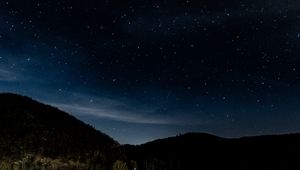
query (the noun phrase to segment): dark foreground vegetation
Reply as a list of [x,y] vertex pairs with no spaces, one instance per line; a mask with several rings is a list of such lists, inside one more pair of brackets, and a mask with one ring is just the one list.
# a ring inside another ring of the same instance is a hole
[[158,140],[137,146],[127,145],[120,145],[108,136],[96,130],[92,127],[78,120],[72,116],[55,108],[37,102],[27,97],[11,94],[0,94],[0,170],[59,170],[77,169],[82,170],[183,170],[216,169],[239,169],[243,170],[262,169],[279,170],[300,169],[299,152],[300,154],[300,134],[296,134],[272,136],[264,136],[233,139],[226,139],[206,134],[196,133],[190,133],[165,139]]

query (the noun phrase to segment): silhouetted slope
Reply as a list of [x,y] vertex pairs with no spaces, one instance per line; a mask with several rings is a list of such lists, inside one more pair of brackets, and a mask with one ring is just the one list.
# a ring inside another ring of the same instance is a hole
[[127,145],[121,146],[111,138],[72,116],[53,107],[42,104],[27,97],[13,94],[0,94],[0,169],[52,169],[79,169],[86,170],[91,169],[112,170],[124,170],[137,168],[139,170],[183,170],[214,169],[249,170],[257,169],[272,170],[281,170],[300,169],[300,162],[298,156],[300,152],[300,134],[247,137],[236,139],[227,139],[207,134],[199,133],[190,133],[183,135],[157,140],[138,146]]
[[62,157],[67,159],[71,158],[75,159],[90,159],[96,155],[101,155],[107,159],[111,158],[112,150],[119,144],[108,136],[96,130],[92,127],[78,120],[74,117],[53,107],[42,104],[27,97],[13,94],[0,94],[0,154],[1,158],[6,157],[13,158],[17,158],[26,153],[40,154],[49,157]]
[[251,137],[236,139],[227,139],[205,134],[190,133],[183,135],[154,141],[138,146],[125,145],[124,148],[129,159],[136,160],[140,170],[153,169],[181,170],[192,169],[242,169],[240,170],[249,169],[300,169],[300,162],[298,159],[300,151],[300,134],[283,135],[273,136],[267,136]]

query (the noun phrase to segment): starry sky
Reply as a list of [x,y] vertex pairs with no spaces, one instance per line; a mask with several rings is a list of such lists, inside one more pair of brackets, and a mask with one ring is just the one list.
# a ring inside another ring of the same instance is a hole
[[190,132],[203,132],[226,137],[300,132],[300,0],[147,0],[51,0],[2,0],[0,4],[0,92],[11,92],[29,96],[35,99],[59,108],[88,123],[122,143],[138,144],[155,139]]

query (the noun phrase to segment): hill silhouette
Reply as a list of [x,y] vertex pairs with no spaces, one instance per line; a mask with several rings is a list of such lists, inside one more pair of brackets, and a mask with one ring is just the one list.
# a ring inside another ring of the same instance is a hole
[[232,169],[236,170],[265,169],[275,170],[284,169],[300,169],[300,163],[297,158],[300,150],[300,134],[278,135],[261,136],[232,139],[221,138],[216,136],[200,133],[189,133],[182,135],[158,140],[137,146],[126,145],[124,148],[129,159],[136,160],[140,170],[153,169],[183,170],[188,169]]
[[232,139],[228,139],[202,133],[189,133],[182,135],[157,140],[140,145],[135,146],[131,145],[121,145],[111,138],[72,116],[51,106],[40,103],[27,97],[14,94],[0,94],[0,170],[18,169],[23,170],[32,169],[37,170],[41,169],[48,170],[68,169],[93,170],[168,170],[229,169],[233,170],[262,169],[278,170],[285,169],[300,169],[300,163],[297,156],[300,152],[300,134],[277,135],[248,137]]
[[96,164],[111,164],[113,157],[112,152],[119,144],[108,136],[96,130],[92,127],[78,120],[74,117],[53,107],[35,101],[30,98],[14,94],[0,94],[0,158],[8,160],[18,160],[27,158],[28,159],[36,159],[37,156],[44,158],[65,160],[80,161],[78,162],[93,164],[92,161]]

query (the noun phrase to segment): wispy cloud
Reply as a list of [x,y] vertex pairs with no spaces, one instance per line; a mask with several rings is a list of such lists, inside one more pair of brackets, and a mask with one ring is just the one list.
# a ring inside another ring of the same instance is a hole
[[[44,101],[47,103],[71,114],[80,116],[87,115],[94,116],[100,118],[109,119],[124,122],[130,123],[145,124],[168,125],[196,124],[202,124],[203,122],[194,119],[188,116],[190,114],[182,114],[162,113],[158,113],[156,107],[152,106],[144,106],[135,102],[131,102],[127,103],[116,99],[107,98],[103,97],[99,97],[75,93],[63,101],[55,102],[50,102]],[[183,115],[186,117],[181,117],[177,115]]]
[[94,108],[83,106],[82,106],[75,104],[52,104],[55,106],[63,110],[71,113],[76,114],[85,115],[83,114],[95,116],[101,118],[105,118],[119,121],[131,123],[150,124],[174,124],[179,123],[179,122],[161,117],[147,115],[149,116],[143,115],[141,112],[140,114],[136,113],[132,113],[124,111],[111,109],[107,109],[99,107],[98,108],[92,107]]
[[11,71],[6,70],[2,69],[0,69],[0,81],[16,81],[18,76],[17,74]]

